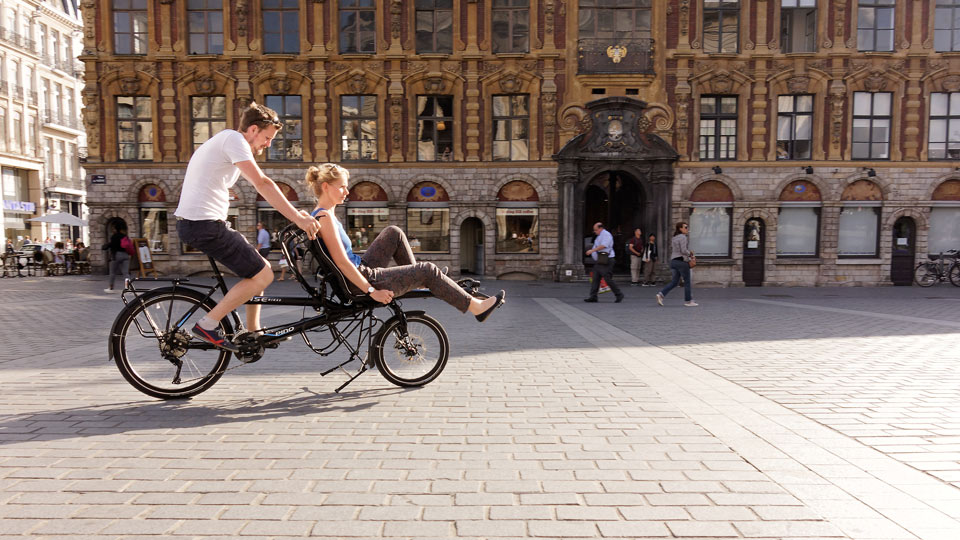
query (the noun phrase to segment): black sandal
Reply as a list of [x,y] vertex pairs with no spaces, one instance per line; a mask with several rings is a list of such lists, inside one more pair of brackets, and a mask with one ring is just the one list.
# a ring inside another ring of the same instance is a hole
[[495,310],[501,306],[505,301],[505,291],[501,290],[495,297],[496,301],[492,306],[480,314],[476,315],[475,316],[478,322],[484,322],[490,315]]

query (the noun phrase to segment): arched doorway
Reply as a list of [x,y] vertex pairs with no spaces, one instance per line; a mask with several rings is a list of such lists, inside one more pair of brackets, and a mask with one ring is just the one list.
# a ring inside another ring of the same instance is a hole
[[471,217],[464,220],[461,225],[460,230],[460,274],[483,275],[484,271],[484,226],[482,221],[475,217]]
[[892,247],[891,266],[890,274],[892,283],[899,286],[911,286],[913,281],[913,269],[915,258],[915,248],[916,226],[914,220],[910,217],[905,216],[899,218],[893,226],[892,237],[893,243]]
[[[644,211],[645,199],[643,187],[631,174],[621,171],[609,171],[597,175],[588,185],[584,193],[584,220],[583,224],[584,252],[591,247],[594,239],[592,228],[595,223],[602,222],[607,230],[613,235],[616,264],[615,271],[629,271],[629,260],[625,245],[633,235],[634,229],[639,228],[647,235],[649,230],[644,220]],[[586,257],[585,262],[592,264]]]
[[765,229],[765,222],[759,218],[751,218],[745,223],[744,232],[743,257],[743,265],[742,276],[745,286],[762,286],[764,278]]

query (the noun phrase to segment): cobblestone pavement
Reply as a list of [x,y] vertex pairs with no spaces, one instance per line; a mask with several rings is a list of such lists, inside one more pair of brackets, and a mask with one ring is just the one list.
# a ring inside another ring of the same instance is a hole
[[[103,278],[0,279],[0,538],[283,537],[378,538],[682,538],[958,540],[960,532],[960,288],[697,289],[699,308],[684,308],[676,292],[659,308],[652,299],[655,289],[627,287],[625,303],[583,304],[588,284],[486,283],[485,289],[508,288],[508,304],[482,325],[435,300],[409,301],[442,320],[451,337],[452,359],[439,379],[420,389],[394,388],[373,371],[336,395],[343,374],[318,375],[343,357],[319,358],[292,341],[259,362],[231,371],[207,392],[189,401],[159,402],[136,392],[107,360],[105,334],[120,305],[117,297],[102,293]],[[265,320],[295,317],[299,310],[265,307]],[[272,285],[271,293],[296,291],[291,283]]]

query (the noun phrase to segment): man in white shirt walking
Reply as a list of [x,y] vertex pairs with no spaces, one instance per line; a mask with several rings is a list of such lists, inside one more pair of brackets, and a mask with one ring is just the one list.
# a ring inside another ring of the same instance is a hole
[[[254,185],[259,194],[285,217],[305,231],[310,238],[315,238],[320,225],[308,212],[296,209],[284,196],[275,183],[262,172],[253,156],[268,148],[282,125],[275,111],[254,102],[242,113],[239,130],[225,130],[210,138],[195,151],[187,168],[178,208],[175,212],[178,233],[183,242],[203,252],[238,275],[242,280],[231,288],[219,303],[192,328],[194,335],[223,349],[236,352],[239,347],[221,330],[220,320],[235,309],[263,291],[273,280],[273,272],[269,264],[246,239],[242,234],[230,228],[227,218],[229,205],[229,190],[241,175]],[[253,331],[260,328],[258,305],[249,305],[246,310],[247,329]]]

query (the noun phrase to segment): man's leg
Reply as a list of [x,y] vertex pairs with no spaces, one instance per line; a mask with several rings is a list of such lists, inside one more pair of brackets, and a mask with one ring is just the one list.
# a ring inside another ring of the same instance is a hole
[[[227,294],[210,312],[207,316],[211,320],[219,321],[253,297],[262,293],[273,280],[273,272],[269,266],[265,266],[260,272],[251,278],[243,279],[228,290]],[[259,329],[259,321],[260,305],[251,305],[246,308],[247,323],[249,331]]]

